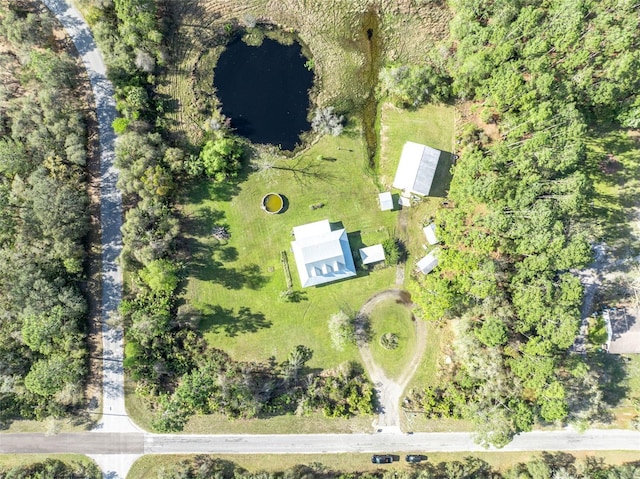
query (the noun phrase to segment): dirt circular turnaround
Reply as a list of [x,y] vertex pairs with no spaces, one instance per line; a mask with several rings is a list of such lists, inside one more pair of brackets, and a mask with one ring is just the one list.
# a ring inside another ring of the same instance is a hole
[[409,293],[398,289],[391,289],[378,293],[373,296],[362,306],[357,315],[355,325],[357,344],[364,366],[376,390],[378,402],[378,419],[373,423],[375,430],[400,430],[400,414],[399,403],[403,393],[414,374],[426,350],[426,326],[423,320],[415,320],[416,347],[413,356],[406,366],[405,370],[401,377],[396,381],[387,378],[382,368],[373,359],[369,346],[366,341],[365,324],[366,319],[380,302],[390,299],[394,299],[398,302],[404,304],[408,307],[412,306]]

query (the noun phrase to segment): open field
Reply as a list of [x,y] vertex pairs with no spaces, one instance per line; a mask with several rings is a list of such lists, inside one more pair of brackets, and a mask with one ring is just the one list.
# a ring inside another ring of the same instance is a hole
[[601,240],[605,241],[616,258],[620,259],[638,255],[640,251],[640,222],[640,132],[615,129],[611,125],[601,127],[593,136],[589,143],[588,157],[595,177],[594,219]]
[[445,4],[431,3],[419,6],[408,0],[384,0],[379,2],[370,0],[331,1],[319,0],[302,1],[294,0],[241,0],[230,2],[223,0],[187,0],[167,4],[170,29],[166,43],[172,47],[159,91],[168,101],[168,128],[179,137],[194,145],[202,139],[202,124],[216,104],[212,83],[213,67],[222,47],[228,39],[226,28],[232,25],[258,22],[278,25],[288,31],[296,32],[305,48],[307,56],[312,57],[317,81],[312,95],[318,105],[333,105],[343,112],[355,113],[369,94],[370,85],[363,81],[366,66],[368,45],[365,18],[369,10],[378,12],[376,33],[381,37],[380,63],[422,61],[435,42],[445,38],[450,13]]
[[[383,188],[390,188],[392,184],[403,146],[407,140],[425,144],[451,154],[454,146],[454,127],[456,111],[452,106],[428,104],[414,111],[402,110],[387,102],[382,104],[380,111],[379,181]],[[403,218],[398,228],[398,234],[405,242],[408,253],[406,268],[407,275],[412,272],[417,261],[433,248],[427,244],[421,228],[432,220],[443,199],[442,197],[428,197],[402,212]],[[448,187],[451,156],[444,154],[434,179],[434,188],[440,189],[442,196]]]
[[[280,471],[298,464],[319,464],[330,470],[348,472],[358,472],[382,470],[400,471],[414,467],[404,461],[404,453],[400,453],[401,461],[393,464],[383,466],[371,464],[370,454],[335,454],[313,455],[238,455],[216,456],[221,459],[233,462],[250,471]],[[506,452],[488,452],[464,455],[459,453],[455,454],[436,453],[428,454],[428,460],[431,464],[446,461],[461,460],[466,456],[477,457],[487,462],[495,469],[504,470],[520,462],[526,462],[542,455],[537,453]],[[151,477],[155,477],[160,469],[169,467],[192,456],[168,455],[148,455],[136,461],[127,477],[129,479],[145,479]],[[576,463],[580,463],[588,457],[602,458],[605,463],[614,465],[637,460],[637,453],[624,451],[596,452],[584,451],[586,452],[572,452],[572,456],[576,458]]]
[[[228,186],[203,183],[191,190],[183,208],[187,230],[188,278],[184,298],[187,304],[201,315],[200,326],[210,344],[225,349],[235,358],[264,361],[271,356],[282,362],[293,347],[299,344],[310,346],[315,352],[309,364],[313,368],[327,368],[358,357],[356,347],[350,347],[341,352],[334,350],[329,343],[327,325],[330,315],[341,310],[356,312],[370,296],[393,285],[396,268],[358,270],[358,277],[314,288],[301,289],[295,262],[290,247],[293,226],[325,219],[347,230],[356,261],[358,247],[379,243],[392,234],[397,213],[380,211],[377,202],[377,191],[370,177],[363,175],[364,153],[360,136],[347,133],[339,137],[326,137],[294,159],[284,161],[267,175],[254,172],[230,191]],[[284,196],[286,211],[277,215],[268,215],[260,208],[262,197],[271,190]],[[287,254],[288,265],[299,302],[285,302],[279,298],[281,292],[287,289],[285,273],[281,259],[283,250]],[[227,224],[232,238],[223,245],[210,236],[213,224]],[[336,161],[319,160],[320,155]]]
[[[413,356],[417,341],[415,337],[415,328],[413,324],[411,311],[403,304],[399,304],[394,300],[387,300],[377,305],[369,317],[372,336],[370,347],[374,361],[381,366],[387,376],[391,379],[398,379],[405,370],[407,364]],[[394,333],[398,339],[398,345],[396,349],[386,349],[380,344],[380,337],[386,333]]]

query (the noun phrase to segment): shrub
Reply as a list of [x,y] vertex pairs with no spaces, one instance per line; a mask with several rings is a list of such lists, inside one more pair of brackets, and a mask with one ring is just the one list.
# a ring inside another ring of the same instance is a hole
[[322,135],[330,134],[333,136],[338,136],[342,133],[343,129],[342,123],[344,119],[343,115],[338,115],[334,112],[334,108],[329,106],[330,107],[316,108],[311,124],[313,130]]
[[114,130],[114,132],[118,135],[124,134],[126,130],[129,125],[130,121],[128,118],[121,117],[117,117],[112,123],[112,126]]
[[442,101],[448,98],[450,94],[450,79],[440,73],[432,65],[416,65],[412,66],[400,65],[383,69],[380,75],[381,93],[389,97],[393,103],[400,107],[408,107],[415,108],[425,103],[431,99]]
[[389,265],[395,265],[401,262],[403,258],[403,247],[401,242],[398,238],[390,237],[383,241],[382,244],[385,255],[385,262]]
[[228,137],[222,137],[207,141],[202,150],[199,157],[204,173],[216,181],[221,182],[237,176],[241,168],[241,160],[243,153],[243,149],[242,145],[238,140]]
[[392,350],[398,348],[398,336],[394,333],[384,333],[380,339],[380,343],[382,347],[388,350]]
[[355,343],[355,333],[354,320],[347,315],[344,311],[340,311],[332,315],[329,321],[328,327],[332,343],[335,349],[342,351],[348,343]]

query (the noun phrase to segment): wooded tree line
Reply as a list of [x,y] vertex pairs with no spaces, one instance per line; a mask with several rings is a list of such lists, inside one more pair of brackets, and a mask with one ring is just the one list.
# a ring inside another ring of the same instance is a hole
[[292,350],[285,361],[279,365],[273,357],[263,363],[234,361],[223,351],[210,348],[204,351],[196,366],[182,376],[178,385],[170,395],[162,395],[160,402],[160,408],[154,420],[154,428],[163,432],[181,430],[189,418],[195,414],[221,413],[232,418],[251,418],[263,415],[302,414],[320,410],[329,417],[347,417],[358,414],[371,414],[374,396],[373,385],[366,380],[361,366],[355,363],[346,363],[332,371],[324,371],[322,375],[305,373],[305,366],[312,356],[312,352],[309,348],[299,345]]
[[103,477],[102,472],[95,463],[85,464],[74,462],[64,462],[57,459],[53,459],[49,458],[41,462],[36,462],[29,464],[7,468],[0,467],[0,479],[99,479]]
[[0,424],[16,417],[41,419],[50,416],[62,416],[83,399],[83,383],[86,373],[86,348],[84,332],[87,306],[78,284],[83,278],[84,238],[88,230],[87,198],[85,177],[86,149],[85,119],[79,93],[78,72],[75,62],[60,46],[54,37],[52,17],[42,11],[41,3],[24,1],[0,5],[0,37],[4,47],[0,55],[0,247],[0,399]]
[[203,455],[184,460],[174,466],[165,469],[159,474],[159,479],[206,479],[213,477],[224,479],[452,479],[625,479],[640,477],[640,465],[636,462],[619,465],[607,465],[601,458],[589,457],[582,461],[577,461],[570,453],[543,453],[540,457],[519,463],[502,471],[498,471],[481,459],[470,455],[459,460],[435,462],[427,460],[421,463],[412,465],[411,469],[397,469],[392,466],[386,466],[374,472],[342,472],[320,463],[313,463],[309,465],[297,465],[282,471],[266,471],[250,472],[233,462]]
[[441,388],[427,388],[418,400],[430,415],[468,418],[476,424],[480,442],[504,445],[518,432],[529,430],[534,423],[574,422],[580,426],[607,418],[605,398],[613,376],[602,373],[607,361],[567,354],[579,328],[582,286],[573,271],[591,262],[589,201],[592,197],[594,166],[587,163],[586,149],[591,125],[612,121],[624,126],[637,126],[640,55],[640,5],[628,1],[556,0],[550,2],[498,0],[492,1],[454,0],[450,44],[438,51],[446,57],[448,77],[454,97],[483,104],[482,119],[497,123],[500,137],[491,139],[471,124],[463,127],[458,139],[459,158],[453,173],[448,205],[438,213],[437,222],[443,244],[439,267],[434,273],[416,278],[412,293],[426,318],[459,317],[454,348],[455,362]]

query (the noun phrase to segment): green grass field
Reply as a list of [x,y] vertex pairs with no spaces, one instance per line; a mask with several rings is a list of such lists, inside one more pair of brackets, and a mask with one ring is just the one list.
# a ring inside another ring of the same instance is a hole
[[640,136],[636,132],[614,129],[610,126],[604,126],[592,132],[594,137],[589,142],[588,157],[595,178],[594,221],[601,239],[607,242],[617,257],[633,256],[640,253],[640,247],[637,240],[640,236],[640,232],[632,223],[636,222],[637,209],[640,205],[638,198],[640,191]]
[[[366,160],[362,141],[357,131],[335,137],[326,137],[295,158],[281,161],[268,175],[252,172],[236,186],[202,183],[190,191],[183,207],[185,217],[187,244],[190,254],[184,300],[201,315],[200,326],[210,344],[227,350],[233,357],[245,360],[265,360],[272,355],[281,362],[295,345],[302,344],[312,347],[314,354],[309,366],[316,368],[326,368],[359,357],[355,346],[340,352],[331,347],[327,332],[329,316],[341,309],[350,312],[357,311],[371,295],[394,285],[395,267],[370,271],[358,268],[358,277],[317,287],[301,288],[294,258],[291,252],[292,227],[327,218],[334,226],[346,228],[356,262],[359,247],[380,243],[393,232],[398,213],[379,211],[377,199],[378,192],[372,179],[363,173]],[[272,191],[284,195],[286,212],[270,216],[261,209],[262,196]],[[278,297],[287,287],[281,255],[284,250],[287,254],[294,289],[299,295],[300,302],[285,302]],[[214,224],[228,225],[231,239],[223,245],[210,235]],[[322,208],[310,209],[320,204]]]
[[[374,361],[382,367],[388,378],[396,379],[401,376],[414,353],[416,346],[415,327],[413,323],[411,311],[404,304],[397,304],[396,300],[387,300],[376,306],[369,318],[372,335],[370,347]],[[380,337],[386,333],[394,333],[398,338],[398,347],[392,350],[386,349],[380,344]]]

